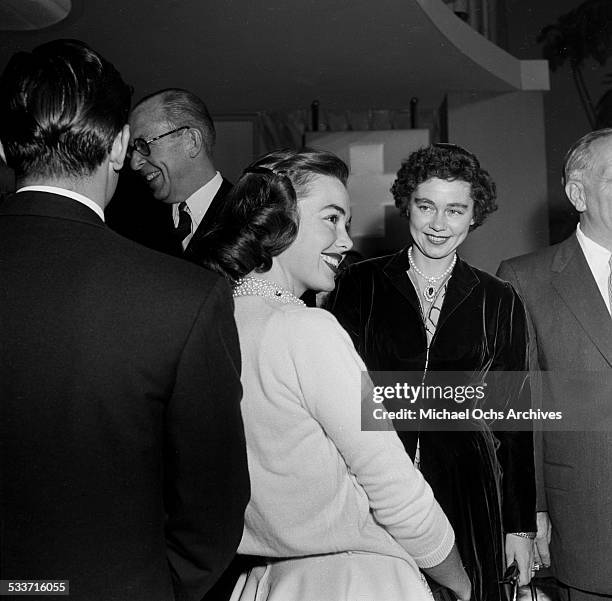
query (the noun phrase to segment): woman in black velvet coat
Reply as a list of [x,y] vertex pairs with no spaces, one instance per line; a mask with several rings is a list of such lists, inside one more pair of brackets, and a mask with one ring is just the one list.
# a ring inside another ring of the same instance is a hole
[[[411,244],[395,254],[358,263],[345,270],[327,304],[348,332],[370,371],[402,371],[425,372],[426,384],[439,371],[458,371],[485,374],[491,371],[521,371],[527,368],[527,330],[523,305],[511,285],[467,264],[456,256],[456,248],[495,208],[495,186],[474,155],[455,145],[437,144],[414,152],[402,165],[392,189],[397,206],[410,222]],[[532,432],[491,432],[486,425],[479,431],[399,432],[406,449],[425,475],[455,529],[458,547],[472,583],[474,601],[499,601],[503,594],[498,583],[507,566],[516,559],[521,571],[521,584],[529,583],[531,576],[535,530],[535,491]],[[507,400],[508,405],[524,403],[529,390],[517,384]]]

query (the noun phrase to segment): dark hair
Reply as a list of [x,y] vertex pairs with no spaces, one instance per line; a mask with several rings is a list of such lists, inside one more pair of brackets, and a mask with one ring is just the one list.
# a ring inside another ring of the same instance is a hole
[[203,240],[204,265],[225,276],[233,282],[253,271],[266,272],[272,267],[272,258],[288,248],[296,238],[299,224],[297,199],[308,194],[310,182],[318,175],[336,178],[346,185],[349,171],[345,163],[332,153],[307,149],[301,151],[285,150],[269,153],[251,164],[244,172],[226,199],[223,208],[217,217],[215,225]]
[[391,189],[396,205],[405,216],[408,212],[409,204],[412,196],[418,186],[432,178],[437,178],[450,181],[458,180],[470,184],[470,195],[474,203],[474,224],[470,227],[473,229],[481,225],[486,217],[497,209],[495,202],[496,196],[496,186],[486,170],[482,169],[476,156],[457,145],[438,143],[415,151],[403,162]]
[[590,132],[585,135],[575,142],[566,153],[563,164],[562,181],[562,185],[565,186],[567,182],[578,174],[592,166],[593,157],[590,149],[593,142],[599,139],[612,136],[612,128],[605,128]]
[[186,90],[178,88],[168,88],[146,96],[135,105],[134,109],[151,100],[159,100],[169,125],[173,127],[180,127],[186,125],[199,129],[202,135],[204,148],[207,156],[212,157],[216,136],[214,124],[206,105],[198,96]]
[[17,179],[32,175],[47,177],[78,177],[91,175],[109,154],[114,140],[127,121],[130,105],[131,91],[112,64],[82,42],[75,40],[56,40],[37,47],[31,53],[21,52],[13,55],[0,79],[0,136],[5,152],[8,165],[15,170]]

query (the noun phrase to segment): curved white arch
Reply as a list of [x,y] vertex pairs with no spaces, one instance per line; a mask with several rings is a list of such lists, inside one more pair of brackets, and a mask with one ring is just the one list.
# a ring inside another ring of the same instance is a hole
[[462,53],[474,63],[517,90],[548,90],[550,86],[548,64],[546,60],[519,60],[488,40],[455,15],[449,7],[440,0],[415,0],[434,26]]
[[31,31],[45,28],[60,22],[68,16],[72,7],[71,0],[0,0],[0,31]]

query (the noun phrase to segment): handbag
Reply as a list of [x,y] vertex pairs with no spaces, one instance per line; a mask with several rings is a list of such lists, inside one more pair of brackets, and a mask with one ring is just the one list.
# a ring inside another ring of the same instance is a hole
[[532,580],[527,587],[519,587],[520,570],[516,561],[508,566],[503,578],[498,582],[501,584],[504,591],[505,601],[517,601],[519,598],[519,592],[520,588],[529,588],[531,599],[531,601],[538,601],[538,592]]

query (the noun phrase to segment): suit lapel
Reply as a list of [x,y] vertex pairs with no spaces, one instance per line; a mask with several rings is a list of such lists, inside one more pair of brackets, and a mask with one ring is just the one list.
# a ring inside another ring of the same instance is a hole
[[560,246],[553,260],[552,269],[553,273],[551,281],[552,285],[581,325],[587,334],[608,362],[612,365],[612,321],[586,260],[575,235]]
[[193,235],[182,257],[191,261],[198,260],[201,258],[198,250],[201,241],[212,228],[213,225],[220,213],[226,196],[232,188],[232,184],[228,180],[224,179],[211,202],[209,207]]
[[202,219],[196,231],[193,235],[185,251],[186,254],[190,253],[196,249],[198,245],[198,241],[201,240],[210,229],[216,218],[220,213],[224,203],[225,198],[233,186],[228,180],[223,179],[221,186],[215,195],[210,205]]
[[164,246],[164,251],[176,257],[182,257],[184,252],[182,243],[175,234],[175,226],[173,214],[173,204],[164,204],[163,209],[165,227],[164,228],[165,235]]

